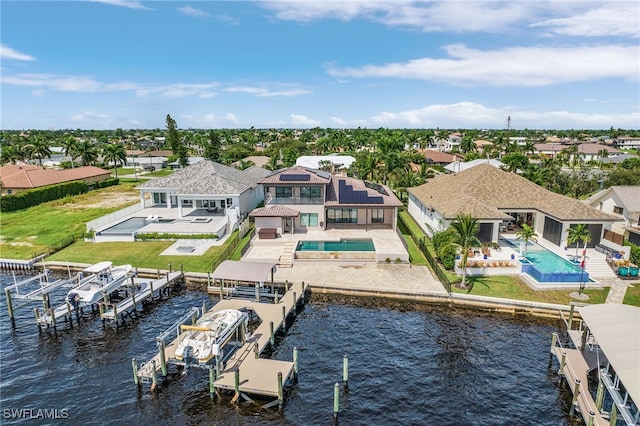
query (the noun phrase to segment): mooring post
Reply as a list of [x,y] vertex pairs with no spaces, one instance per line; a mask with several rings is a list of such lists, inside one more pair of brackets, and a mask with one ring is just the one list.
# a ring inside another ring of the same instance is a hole
[[[56,328],[56,320],[55,313],[53,309],[49,309],[51,320],[52,325],[55,331]],[[69,321],[71,325],[71,318],[69,318]]]
[[132,358],[132,366],[134,381],[134,383],[138,386],[140,385],[139,380],[138,374],[138,370],[137,363],[135,358]]
[[614,403],[613,402],[612,407],[609,416],[609,424],[611,425],[615,425],[617,424],[617,420],[618,408],[616,404]]
[[259,346],[257,342],[255,343],[254,344],[254,354],[256,359],[259,358]]
[[303,280],[302,283],[302,291],[301,298],[303,305],[305,302],[305,297],[306,293],[305,284]]
[[297,346],[294,346],[293,351],[293,358],[294,376],[294,380],[297,381],[298,375],[298,351]]
[[558,372],[559,375],[563,375],[564,373],[564,368],[566,360],[566,351],[563,351],[562,354],[560,362],[560,366]]
[[172,264],[170,263],[168,264],[169,274],[172,272]]
[[286,309],[284,305],[282,307],[282,329],[285,334],[287,330],[286,321]]
[[210,284],[211,278],[210,273],[211,272],[207,271],[207,285],[208,287],[212,284]]
[[155,391],[155,389],[157,385],[157,380],[156,361],[154,360],[152,360],[152,382],[151,391]]
[[592,411],[590,411],[588,417],[587,422],[587,426],[593,426],[594,424],[595,417],[595,413]]
[[297,296],[295,291],[293,291],[293,304],[292,309],[294,316],[297,315]]
[[274,348],[275,344],[274,328],[274,324],[273,321],[270,321],[270,344],[272,349]]
[[[602,380],[599,375],[598,380],[598,384],[597,389],[596,398],[595,402],[597,410],[600,412],[602,408],[603,404],[604,394],[604,385]],[[598,365],[598,369],[600,368]]]
[[[136,311],[137,311],[135,295],[136,291],[136,289],[134,285],[132,288],[132,294],[131,294],[133,306],[133,310]],[[133,281],[133,278],[132,279]]]
[[581,344],[580,351],[583,352],[585,350],[588,337],[589,329],[588,327],[585,327],[582,333],[581,340]]
[[158,268],[157,271],[157,279],[160,279],[160,272]]
[[192,314],[191,321],[193,326],[194,325],[195,325],[197,321],[197,313],[195,312],[193,313]]
[[5,294],[7,303],[8,311],[9,316],[12,324],[12,327],[15,328],[15,320],[13,312],[13,308],[12,303],[10,290],[7,288],[5,288]]
[[219,356],[216,356],[215,359],[215,372],[217,378],[220,375],[221,371],[221,361]]
[[277,304],[279,303],[279,294],[276,290],[275,292],[274,303]]
[[337,420],[337,418],[339,410],[339,385],[337,381],[334,385],[334,389],[333,408],[333,416],[334,420]]
[[184,276],[183,265],[184,264],[180,263],[180,272],[181,276]]
[[236,368],[234,374],[234,387],[235,393],[234,397],[232,401],[233,402],[237,401],[240,395],[240,388],[239,390],[240,384],[240,375],[239,368]]
[[149,282],[150,286],[150,298],[152,302],[154,300],[154,296],[153,291],[154,293],[153,285],[153,281],[151,281]]
[[554,349],[556,345],[558,336],[556,332],[553,332],[552,334],[552,338],[550,350],[549,360],[548,364],[548,368],[550,368],[551,367],[554,354]]
[[567,330],[571,330],[572,328],[573,316],[574,318],[575,305],[571,303],[569,317],[568,321]]
[[343,357],[343,385],[345,390],[348,390],[348,375],[349,377],[348,370],[348,355],[345,353]]
[[[69,323],[72,324],[72,313],[71,306],[69,302],[70,301],[66,301],[67,313],[69,319]],[[51,310],[52,318],[54,312],[55,311]]]
[[220,280],[220,300],[223,300],[224,298],[224,293],[223,284],[224,284],[223,280]]
[[574,385],[572,401],[570,411],[568,416],[573,417],[575,413],[575,406],[577,405],[577,401],[580,391],[580,383],[581,383],[580,379],[575,379],[575,383]]
[[102,303],[98,303],[99,312],[101,320],[105,321],[104,320],[104,304]]
[[284,401],[283,394],[283,376],[282,372],[278,372],[277,378],[278,380],[278,403],[279,409],[282,409],[283,405],[283,399]]
[[161,370],[163,377],[167,377],[167,367],[165,353],[165,343],[164,339],[158,339],[158,343],[159,355],[161,366]]
[[214,383],[216,379],[216,376],[215,371],[213,367],[209,367],[209,384],[210,396],[211,394],[212,398],[215,393],[215,388]]
[[118,315],[117,308],[117,304],[115,304],[113,305],[114,319],[117,327],[118,321]]
[[40,315],[39,310],[37,307],[35,309],[34,307],[35,319],[36,317],[36,322],[40,331],[41,331]]
[[207,312],[206,305],[206,300],[203,300],[202,307],[201,316],[205,316],[203,315]]

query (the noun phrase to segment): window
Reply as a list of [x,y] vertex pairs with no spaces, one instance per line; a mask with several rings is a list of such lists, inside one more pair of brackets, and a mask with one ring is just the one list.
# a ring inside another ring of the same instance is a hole
[[292,196],[292,187],[276,187],[276,198],[291,198]]
[[301,227],[312,226],[318,226],[318,214],[316,213],[301,213],[300,216],[300,225]]
[[166,202],[166,193],[153,193],[153,197],[155,205],[156,204],[165,204]]
[[320,198],[321,196],[321,188],[318,186],[304,186],[300,187],[300,194],[301,198]]
[[384,209],[371,209],[371,223],[384,223]]
[[231,207],[233,204],[233,199],[231,198],[227,198],[226,201],[227,207]]
[[623,207],[614,206],[613,211],[613,212],[617,214],[621,214],[622,216],[623,212]]
[[357,223],[357,209],[327,209],[327,223]]

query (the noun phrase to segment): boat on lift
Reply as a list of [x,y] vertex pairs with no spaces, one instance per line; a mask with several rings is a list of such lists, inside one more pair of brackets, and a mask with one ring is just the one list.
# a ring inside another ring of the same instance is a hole
[[132,266],[127,264],[113,267],[111,261],[105,261],[93,265],[87,268],[83,272],[83,277],[77,285],[67,293],[67,300],[75,310],[82,306],[89,306],[103,299],[104,296],[110,294],[119,288],[129,276]]
[[190,359],[197,360],[199,364],[206,364],[214,357],[218,357],[223,358],[223,347],[231,338],[236,330],[243,324],[248,323],[248,315],[242,311],[230,309],[205,314],[195,325],[181,325],[182,332],[179,339],[179,343],[175,353],[175,358],[179,361],[189,362]]

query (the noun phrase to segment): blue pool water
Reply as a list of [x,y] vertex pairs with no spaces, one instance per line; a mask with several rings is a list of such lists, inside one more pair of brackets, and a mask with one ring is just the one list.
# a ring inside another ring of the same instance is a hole
[[[133,217],[126,220],[106,229],[99,232],[100,235],[116,235],[131,234],[137,231],[145,226],[150,223],[152,223],[143,217]],[[170,222],[174,220],[164,220],[160,219],[159,222]]]
[[[538,244],[530,241],[527,246],[525,257],[522,271],[532,276],[539,282],[585,282],[589,281],[587,272],[583,271],[581,267],[566,260]],[[516,249],[519,249],[520,241],[507,239],[506,242]]]
[[370,251],[376,251],[372,239],[362,239],[352,240],[342,239],[339,241],[299,241],[296,250],[299,251]]

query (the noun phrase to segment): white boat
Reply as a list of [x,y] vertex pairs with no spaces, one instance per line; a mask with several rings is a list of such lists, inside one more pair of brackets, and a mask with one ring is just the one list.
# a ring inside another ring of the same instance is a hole
[[67,297],[67,301],[76,309],[80,306],[86,306],[91,305],[103,299],[104,295],[108,295],[121,286],[123,282],[127,279],[131,270],[131,265],[123,265],[112,267],[112,262],[106,261],[98,263],[87,268],[83,271],[83,275],[88,275],[80,280],[79,284],[69,291]]
[[181,325],[182,333],[180,336],[179,343],[175,353],[175,358],[180,361],[185,361],[192,358],[203,364],[207,363],[214,357],[223,355],[222,348],[238,327],[242,323],[247,321],[247,315],[239,310],[229,309],[206,314],[194,325]]

